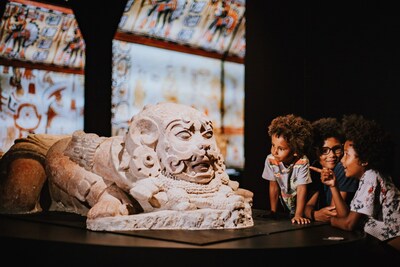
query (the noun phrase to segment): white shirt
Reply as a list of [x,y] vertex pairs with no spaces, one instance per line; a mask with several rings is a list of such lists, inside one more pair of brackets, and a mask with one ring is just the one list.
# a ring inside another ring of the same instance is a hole
[[367,170],[361,178],[360,180],[358,189],[350,205],[350,210],[356,212],[364,214],[368,216],[364,226],[364,231],[382,241],[398,236],[400,236],[400,190],[395,186],[390,177],[384,177],[379,173],[373,170]]

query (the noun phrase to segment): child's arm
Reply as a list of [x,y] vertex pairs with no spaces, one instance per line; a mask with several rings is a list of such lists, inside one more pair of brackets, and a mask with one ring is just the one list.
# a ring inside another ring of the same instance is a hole
[[355,229],[358,223],[365,215],[350,210],[346,203],[342,197],[338,188],[337,182],[335,174],[331,170],[323,169],[321,173],[321,181],[328,186],[329,186],[332,193],[332,200],[335,205],[337,212],[337,216],[331,218],[331,225],[339,228],[344,230],[351,231]]
[[279,186],[276,181],[269,181],[269,196],[270,202],[271,212],[276,213],[277,209],[279,193],[280,191]]
[[321,174],[321,181],[330,188],[332,195],[332,203],[336,208],[338,217],[346,217],[349,212],[349,208],[345,202],[339,190],[335,174],[332,170],[325,168],[321,169],[318,170]]
[[358,223],[365,215],[350,210],[349,208],[341,196],[338,188],[337,185],[333,184],[334,185],[330,187],[332,194],[332,199],[335,204],[337,211],[337,217],[332,217],[331,220],[331,225],[339,228],[344,230],[351,231],[355,229]]
[[322,208],[318,210],[315,210],[317,203],[319,195],[319,191],[316,191],[307,202],[305,207],[304,214],[304,215],[312,221],[330,222],[331,217],[336,216],[337,214],[334,206],[334,202],[331,206],[327,206]]
[[304,217],[304,211],[306,203],[307,191],[307,186],[306,184],[302,184],[297,186],[297,192],[296,209],[295,216],[291,219],[292,223],[305,224],[306,224],[310,223],[310,219]]
[[319,192],[317,191],[315,191],[311,196],[307,202],[305,206],[304,215],[312,220],[315,220],[315,207],[316,207],[319,196]]
[[[312,196],[308,201],[305,208],[305,216],[311,219],[312,220],[326,222],[330,222],[331,217],[337,216],[336,208],[332,198],[330,205],[330,206],[323,207],[318,210],[314,210],[318,199],[318,196],[314,196],[319,194],[319,192],[315,192]],[[321,174],[323,169],[312,166],[309,166],[310,170],[317,172]],[[347,196],[347,192],[341,191],[340,190],[340,194],[344,200]],[[323,179],[320,176],[319,179]]]

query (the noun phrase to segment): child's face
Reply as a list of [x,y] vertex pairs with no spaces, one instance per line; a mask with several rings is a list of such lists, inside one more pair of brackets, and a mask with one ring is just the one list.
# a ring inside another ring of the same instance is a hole
[[340,161],[343,151],[342,145],[338,139],[333,137],[332,137],[325,139],[323,146],[319,150],[319,161],[322,167],[324,168],[333,169],[338,162]]
[[281,136],[273,135],[271,138],[271,153],[275,158],[277,161],[290,164],[293,159],[293,154],[286,140]]
[[354,151],[353,142],[351,141],[346,141],[344,147],[344,154],[341,160],[342,163],[344,168],[346,177],[353,177],[359,179],[361,178],[365,171],[365,166],[362,166],[362,165],[355,150]]

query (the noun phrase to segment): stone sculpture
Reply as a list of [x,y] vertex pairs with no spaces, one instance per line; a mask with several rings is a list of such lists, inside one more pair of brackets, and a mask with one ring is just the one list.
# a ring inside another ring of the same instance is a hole
[[[239,182],[231,180],[225,171],[224,159],[217,145],[212,123],[203,113],[189,106],[173,103],[160,103],[145,106],[142,111],[132,117],[128,131],[124,136],[103,137],[77,130],[71,136],[55,137],[46,154],[44,166],[49,188],[51,203],[49,210],[77,213],[87,217],[86,224],[88,229],[96,231],[138,230],[151,229],[235,229],[253,226],[251,206],[253,195],[251,191],[239,187]],[[17,207],[12,207],[6,197],[0,197],[0,213],[24,213]],[[8,188],[14,186],[6,172],[2,170],[0,185],[3,192]],[[39,212],[37,202],[32,212]]]

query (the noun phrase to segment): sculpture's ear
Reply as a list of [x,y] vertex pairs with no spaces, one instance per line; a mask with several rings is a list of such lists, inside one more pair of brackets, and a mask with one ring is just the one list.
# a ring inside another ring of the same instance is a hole
[[149,147],[154,147],[159,137],[159,131],[158,127],[156,123],[153,119],[146,117],[147,118],[142,118],[135,120],[133,120],[129,127],[128,135],[130,135],[130,139],[137,145],[145,145]]
[[160,166],[155,149],[159,136],[159,129],[156,122],[152,119],[148,117],[142,117],[138,118],[134,118],[130,124],[128,132],[125,137],[125,146],[122,155],[121,154],[120,170],[129,173],[131,181],[139,179],[158,176],[160,172]]

